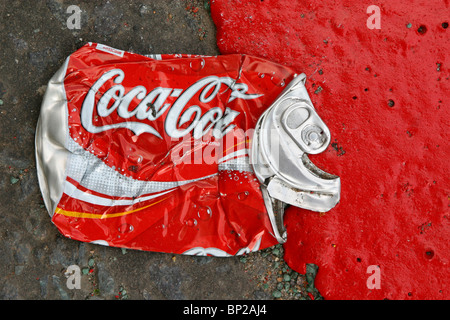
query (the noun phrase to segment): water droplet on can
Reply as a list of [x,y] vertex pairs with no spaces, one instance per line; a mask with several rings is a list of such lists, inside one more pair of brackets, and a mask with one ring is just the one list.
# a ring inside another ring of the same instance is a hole
[[200,206],[198,210],[198,215],[199,219],[205,221],[210,219],[212,215],[212,211],[210,207],[208,206]]
[[199,59],[195,59],[190,62],[190,68],[195,71],[199,71],[203,69],[205,65],[205,60],[202,58],[197,58]]
[[118,231],[122,234],[124,234],[132,232],[134,229],[133,225],[125,223],[120,226],[119,225]]
[[281,78],[275,75],[274,74],[271,78],[271,80],[276,86],[283,87],[285,86],[285,79],[281,79]]
[[242,201],[246,199],[248,197],[249,193],[250,192],[246,191],[244,192],[238,193],[237,198],[238,196],[238,199]]
[[193,227],[197,225],[197,220],[195,219],[190,219],[186,220],[185,224],[190,227]]

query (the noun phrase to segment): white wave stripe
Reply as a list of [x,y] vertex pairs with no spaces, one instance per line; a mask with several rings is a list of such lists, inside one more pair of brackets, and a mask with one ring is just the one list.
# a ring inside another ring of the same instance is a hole
[[236,151],[229,154],[219,159],[218,162],[219,164],[227,161],[234,158],[245,155],[249,156],[250,150],[248,149],[243,149]]
[[248,149],[243,149],[232,153],[225,156],[218,161],[218,167],[219,171],[235,170],[238,171],[253,172],[252,166],[251,166],[249,157],[248,157],[250,150]]
[[71,198],[86,202],[93,204],[111,207],[116,206],[130,206],[142,202],[156,198],[174,191],[175,188],[164,192],[134,199],[124,199],[116,200],[95,195],[84,192],[80,190],[73,184],[66,180],[64,189],[64,193],[71,197]]
[[[246,172],[253,173],[254,172],[252,167],[249,162],[247,157],[245,158],[241,158],[233,159],[223,163],[218,164],[218,170],[221,171],[229,171],[227,170],[235,171]],[[242,160],[240,159],[247,159],[247,161],[239,161],[237,160]]]
[[145,181],[133,179],[132,177],[125,176],[107,165],[101,160],[94,155],[84,149],[79,145],[69,136],[67,140],[67,149],[70,151],[67,172],[67,176],[78,182],[83,187],[111,197],[125,197],[130,198],[142,195],[156,193],[164,191],[199,181],[208,179],[218,175],[217,173],[195,179],[182,181]]

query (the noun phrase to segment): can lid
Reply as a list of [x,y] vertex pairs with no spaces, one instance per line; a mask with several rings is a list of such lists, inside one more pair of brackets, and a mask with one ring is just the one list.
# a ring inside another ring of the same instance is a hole
[[265,203],[276,238],[281,243],[286,241],[287,235],[283,225],[283,217],[285,205],[290,205],[314,211],[323,212],[330,211],[340,200],[340,177],[324,171],[315,166],[308,158],[308,154],[317,154],[322,152],[328,147],[331,137],[329,129],[317,114],[305,87],[306,75],[302,74],[293,79],[281,94],[259,119],[255,131],[252,143],[251,162],[254,171],[261,184],[261,188]]

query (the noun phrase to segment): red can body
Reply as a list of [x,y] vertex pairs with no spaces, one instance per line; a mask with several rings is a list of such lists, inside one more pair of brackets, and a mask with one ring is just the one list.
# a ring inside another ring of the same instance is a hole
[[[62,112],[65,123],[51,123],[58,128],[64,156],[64,167],[50,169],[60,171],[57,188],[60,194],[45,202],[53,222],[64,236],[77,240],[133,249],[184,254],[225,256],[242,254],[277,244],[263,201],[260,188],[249,161],[252,133],[258,119],[296,74],[291,69],[259,58],[243,55],[205,56],[181,55],[160,55],[146,56],[125,52],[99,44],[89,43],[70,56],[44,98],[41,117],[46,117],[47,107],[59,95],[57,112]],[[40,185],[57,183],[41,176]],[[53,188],[45,185],[42,190]]]

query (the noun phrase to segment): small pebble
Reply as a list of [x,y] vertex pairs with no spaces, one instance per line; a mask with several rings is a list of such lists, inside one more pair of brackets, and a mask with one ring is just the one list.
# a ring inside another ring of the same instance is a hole
[[18,180],[20,179],[14,178],[16,177],[11,177],[10,180],[11,184],[15,184],[20,181]]
[[322,88],[320,85],[314,92],[316,94],[320,93],[323,89]]
[[274,291],[272,295],[274,296],[272,297],[279,298],[282,296],[282,295],[280,291],[276,290],[277,291]]

